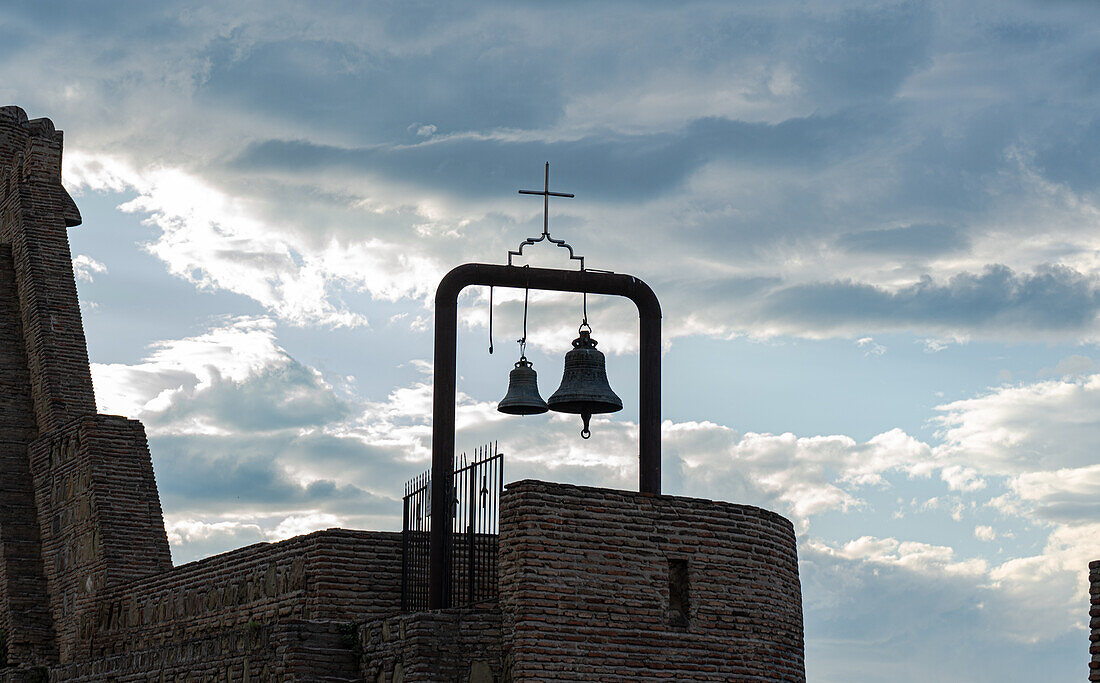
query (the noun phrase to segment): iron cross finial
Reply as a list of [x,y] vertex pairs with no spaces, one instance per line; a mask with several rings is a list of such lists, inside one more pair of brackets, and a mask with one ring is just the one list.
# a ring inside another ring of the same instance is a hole
[[555,245],[569,250],[570,259],[580,261],[581,270],[584,270],[584,258],[574,255],[573,248],[563,240],[558,240],[550,237],[548,226],[548,215],[549,205],[548,201],[550,196],[571,198],[575,196],[570,193],[553,192],[549,190],[549,161],[545,165],[544,187],[543,191],[525,190],[519,190],[519,194],[540,195],[544,196],[544,228],[542,234],[537,238],[527,238],[516,251],[508,251],[508,264],[512,265],[512,257],[522,255],[525,246],[546,240]]
[[545,168],[544,191],[521,190],[517,191],[521,194],[540,195],[544,196],[544,226],[543,235],[548,237],[548,200],[550,196],[573,198],[574,194],[566,193],[551,192],[549,189],[549,162],[545,162]]

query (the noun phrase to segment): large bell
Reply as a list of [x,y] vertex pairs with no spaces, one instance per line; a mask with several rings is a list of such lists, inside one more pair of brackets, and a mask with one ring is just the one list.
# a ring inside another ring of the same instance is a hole
[[547,412],[548,406],[539,393],[537,385],[537,373],[533,369],[532,365],[525,357],[521,357],[509,375],[509,382],[507,394],[498,404],[498,412],[515,415],[528,415],[539,414]]
[[592,415],[620,411],[623,407],[622,401],[612,390],[606,377],[605,355],[596,349],[597,341],[591,338],[590,331],[582,328],[577,339],[572,342],[574,348],[566,354],[561,385],[548,401],[549,408],[555,411],[581,415],[583,422],[582,437],[587,439],[590,435],[589,422]]

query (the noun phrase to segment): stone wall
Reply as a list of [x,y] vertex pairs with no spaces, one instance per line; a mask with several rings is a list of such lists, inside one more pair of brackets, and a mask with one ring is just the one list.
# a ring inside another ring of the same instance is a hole
[[1090,587],[1090,650],[1091,657],[1089,682],[1100,682],[1100,560],[1089,563]]
[[501,501],[500,588],[504,643],[514,681],[624,680],[742,680],[805,681],[802,616],[794,530],[789,520],[761,508],[702,500],[528,481],[510,483]]
[[369,622],[359,627],[360,668],[362,679],[371,683],[396,683],[403,681],[493,683],[504,678],[501,631],[501,613],[496,606],[481,609],[467,608],[405,615]]

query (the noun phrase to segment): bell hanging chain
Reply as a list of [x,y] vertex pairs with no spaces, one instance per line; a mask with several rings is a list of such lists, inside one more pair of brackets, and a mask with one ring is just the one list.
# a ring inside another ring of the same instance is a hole
[[[498,404],[497,408],[499,412],[516,415],[533,415],[547,412],[549,408],[538,392],[536,371],[532,368],[532,363],[526,359],[525,352],[527,337],[527,320],[529,293],[529,280],[525,289],[523,327],[523,337],[517,341],[520,345],[520,357],[509,374],[509,382],[507,394]],[[529,266],[525,265],[524,267],[529,274]]]

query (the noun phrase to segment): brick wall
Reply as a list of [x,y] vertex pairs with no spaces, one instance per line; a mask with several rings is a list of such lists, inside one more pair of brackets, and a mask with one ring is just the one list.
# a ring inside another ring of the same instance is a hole
[[266,625],[292,620],[322,620],[346,622],[374,619],[400,611],[401,534],[334,529],[297,537],[275,544],[257,544],[195,562],[154,576],[117,586],[103,594],[93,618],[82,625],[81,642],[87,643],[89,657],[192,637],[252,623]]
[[[794,530],[790,522],[777,514],[750,506],[522,480],[508,486],[501,503],[500,588],[505,648],[514,680],[713,680],[805,681],[802,615]],[[686,585],[672,585],[675,566],[682,568]]]
[[1091,656],[1089,681],[1094,682],[1100,681],[1100,560],[1089,563],[1090,577],[1090,651]]
[[115,584],[169,570],[172,564],[159,501],[143,427],[139,422],[113,416],[93,415],[78,419],[35,440],[29,448],[30,468],[35,487],[44,570],[49,586],[50,604],[57,636],[61,662],[76,656],[80,629],[95,617],[99,595]]
[[357,658],[351,645],[354,638],[341,626],[333,623],[291,620],[272,625],[255,624],[221,630],[193,637],[178,638],[162,645],[142,647],[92,660],[67,664],[50,670],[49,681],[72,683],[97,683],[104,681],[131,683],[154,681],[169,683],[193,683],[199,681],[223,681],[229,683],[248,681],[358,681]]
[[66,681],[147,681],[151,675],[168,680],[244,680],[245,670],[252,680],[360,680],[354,622],[372,621],[399,612],[401,534],[330,529],[271,544],[257,544],[175,568],[170,571],[117,585],[101,593],[90,618],[81,622],[78,642],[67,663],[53,670],[51,680]]
[[485,609],[464,608],[404,615],[370,622],[359,627],[362,680],[380,683],[395,683],[400,680],[411,681],[490,683],[502,680],[504,676],[502,655],[501,616],[500,610],[494,607]]
[[19,664],[53,661],[57,656],[42,564],[38,522],[27,453],[28,444],[37,434],[19,312],[18,299],[10,247],[0,243],[0,630],[3,634],[9,662]]

